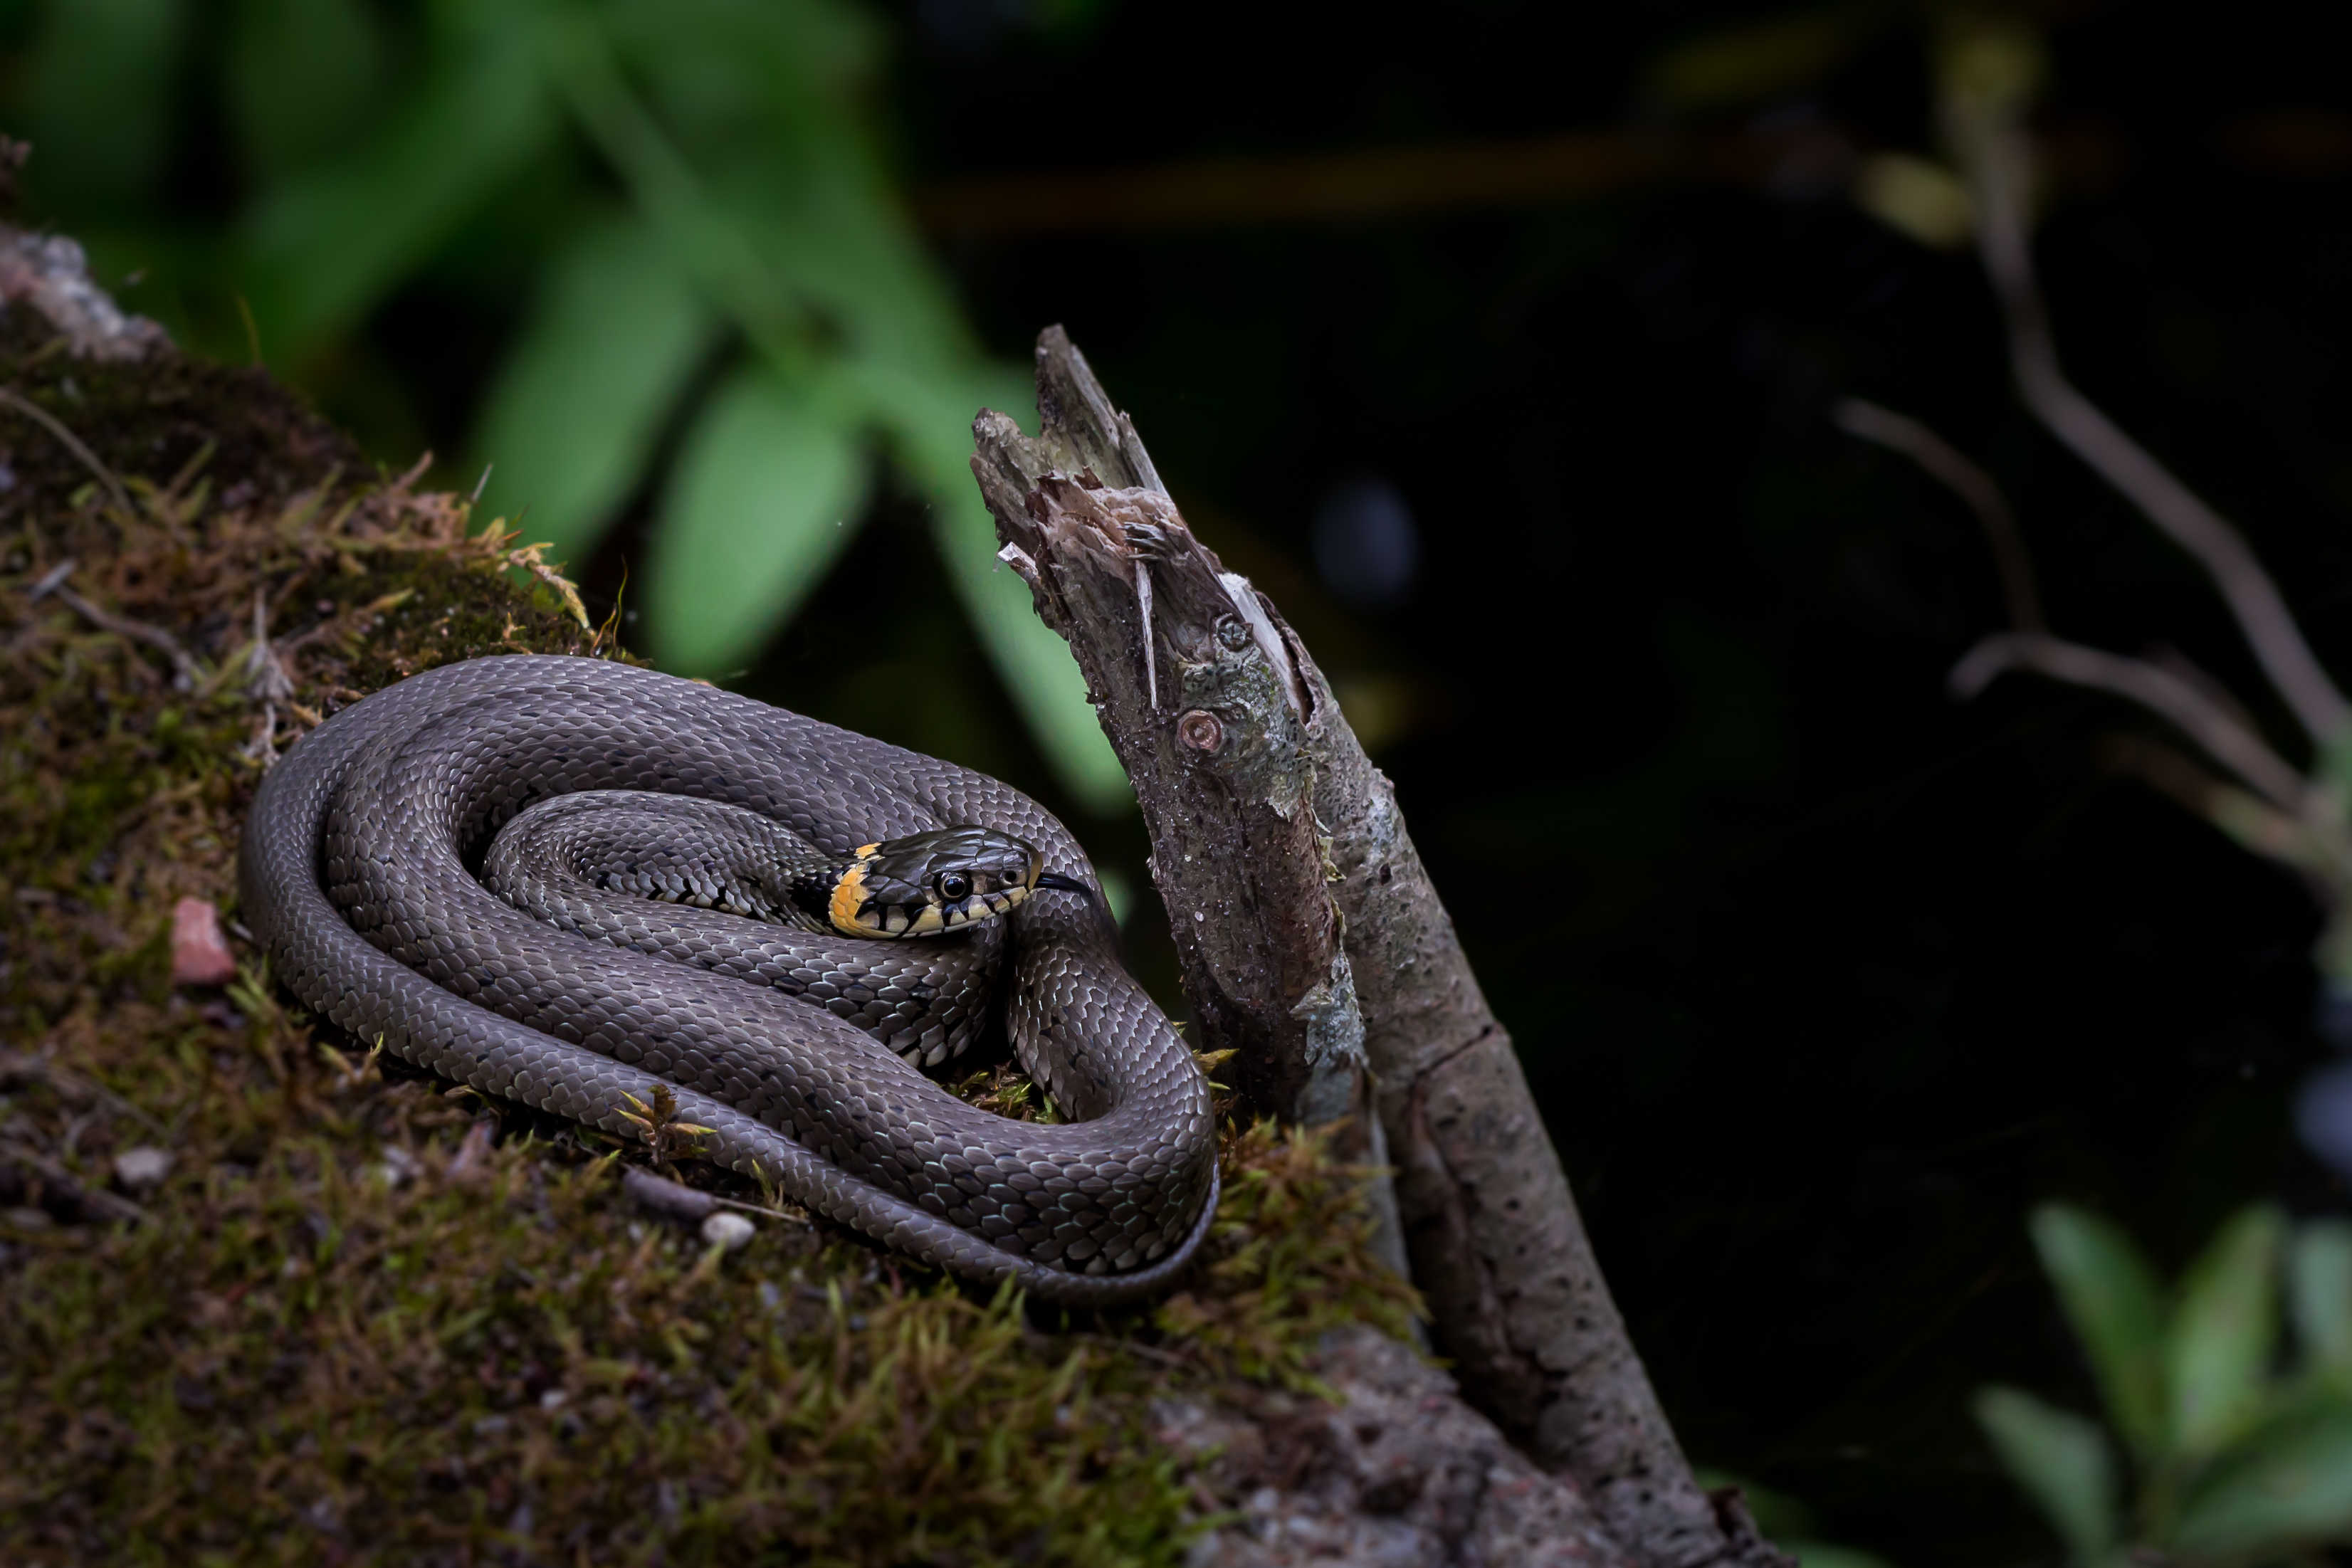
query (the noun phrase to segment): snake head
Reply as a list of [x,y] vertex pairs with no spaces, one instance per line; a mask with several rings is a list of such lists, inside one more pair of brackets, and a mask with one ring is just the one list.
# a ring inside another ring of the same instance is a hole
[[1042,854],[1027,842],[1008,834],[975,827],[957,827],[922,832],[860,847],[835,881],[827,904],[827,917],[835,930],[856,936],[893,938],[940,934],[1005,915],[1040,887],[1092,891],[1076,879],[1044,872]]

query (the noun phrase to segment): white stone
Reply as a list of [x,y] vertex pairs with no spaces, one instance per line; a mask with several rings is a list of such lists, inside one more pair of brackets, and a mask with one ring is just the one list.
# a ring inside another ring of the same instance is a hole
[[173,1156],[170,1152],[155,1146],[142,1145],[123,1150],[115,1155],[112,1163],[115,1176],[125,1188],[142,1190],[158,1186],[168,1175],[173,1164]]
[[757,1229],[751,1219],[740,1214],[722,1210],[709,1215],[701,1223],[700,1233],[706,1244],[722,1247],[730,1250],[737,1249],[750,1241]]

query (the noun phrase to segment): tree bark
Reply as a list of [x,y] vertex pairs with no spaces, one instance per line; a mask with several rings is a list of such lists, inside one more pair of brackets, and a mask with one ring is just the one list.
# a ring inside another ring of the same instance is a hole
[[1012,565],[1031,587],[1039,616],[1071,643],[1102,724],[1135,786],[1152,844],[1151,873],[1171,916],[1183,982],[1209,1048],[1237,1050],[1238,1084],[1257,1107],[1302,1122],[1357,1117],[1365,1157],[1394,1160],[1398,1177],[1381,1192],[1467,1396],[1539,1461],[1578,1480],[1630,1556],[1662,1568],[1786,1563],[1755,1531],[1734,1496],[1709,1497],[1693,1479],[1606,1287],[1508,1037],[1487,1008],[1446,913],[1412,846],[1389,782],[1368,759],[1312,658],[1272,603],[1191,534],[1126,415],[1118,412],[1063,330],[1043,334],[1036,354],[1041,435],[1028,439],[1009,417],[985,411],[975,423],[974,470]]

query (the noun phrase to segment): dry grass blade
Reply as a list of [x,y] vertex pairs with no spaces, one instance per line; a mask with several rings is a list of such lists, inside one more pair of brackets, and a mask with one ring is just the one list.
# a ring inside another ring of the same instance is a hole
[[45,597],[55,597],[97,629],[153,647],[164,653],[173,664],[174,688],[184,692],[194,688],[202,676],[202,669],[173,636],[160,628],[106,611],[66,585],[77,563],[69,559],[45,575],[28,592],[27,599],[35,602]]
[[120,479],[73,431],[52,414],[9,388],[0,386],[0,406],[9,407],[39,423],[74,455],[106,490],[111,501],[126,517],[137,517],[137,510]]

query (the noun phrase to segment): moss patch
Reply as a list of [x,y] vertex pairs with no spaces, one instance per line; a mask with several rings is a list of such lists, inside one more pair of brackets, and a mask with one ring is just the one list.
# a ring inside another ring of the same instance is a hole
[[[1192,1290],[1155,1308],[1076,1319],[973,1292],[824,1227],[767,1222],[742,1251],[722,1253],[624,1198],[615,1149],[584,1131],[496,1109],[321,1038],[251,969],[224,992],[170,984],[170,912],[186,896],[231,910],[236,830],[268,754],[336,706],[420,668],[490,652],[598,652],[559,580],[506,538],[468,532],[464,505],[364,471],[349,446],[261,376],[181,361],[96,368],[59,354],[18,310],[0,319],[5,384],[77,433],[108,472],[103,479],[21,410],[0,416],[0,1559],[13,1563],[302,1562],[1147,1563],[1176,1561],[1198,1520],[1229,1504],[1145,1437],[1154,1395],[1261,1383],[1311,1389],[1307,1352],[1326,1328],[1367,1318],[1401,1329],[1412,1299],[1371,1260],[1355,1179],[1317,1142],[1245,1127],[1225,1136],[1226,1205]],[[999,1071],[968,1080],[967,1096],[1034,1113],[1026,1085]],[[167,1175],[125,1186],[115,1156],[143,1147],[170,1156]]]

